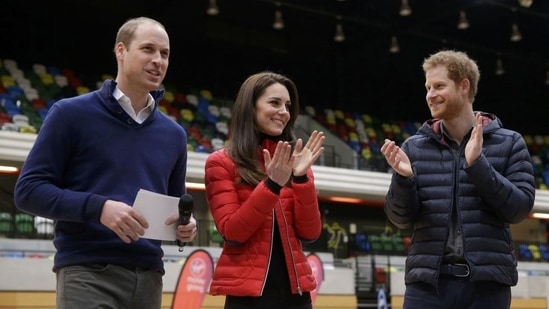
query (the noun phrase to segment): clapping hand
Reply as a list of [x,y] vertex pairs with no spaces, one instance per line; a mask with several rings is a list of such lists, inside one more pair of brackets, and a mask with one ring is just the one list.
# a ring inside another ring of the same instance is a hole
[[325,137],[323,132],[319,132],[315,130],[311,135],[304,147],[302,146],[303,142],[302,139],[298,139],[292,156],[294,157],[292,168],[294,176],[300,176],[305,175],[307,171],[318,158],[322,153],[324,151],[324,147],[322,147]]
[[381,152],[384,156],[388,164],[399,174],[404,177],[408,178],[413,176],[413,172],[410,161],[408,157],[404,151],[392,141],[386,138],[381,148]]
[[287,142],[278,141],[277,145],[272,158],[271,158],[268,150],[263,148],[263,153],[265,164],[266,172],[269,178],[281,186],[285,185],[291,176],[294,158],[291,154],[291,145]]
[[480,155],[482,151],[483,139],[483,130],[482,117],[481,113],[477,113],[475,117],[475,125],[471,133],[471,136],[469,140],[466,145],[465,152],[465,156],[468,166],[472,165],[476,161]]

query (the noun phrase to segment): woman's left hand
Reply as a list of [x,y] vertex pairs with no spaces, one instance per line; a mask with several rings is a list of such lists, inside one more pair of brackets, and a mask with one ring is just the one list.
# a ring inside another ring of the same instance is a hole
[[296,145],[294,151],[292,155],[294,159],[292,167],[294,176],[301,176],[306,175],[307,171],[323,152],[325,147],[322,147],[325,137],[323,132],[319,132],[315,130],[312,133],[305,146],[302,146],[303,141],[300,139],[297,140]]

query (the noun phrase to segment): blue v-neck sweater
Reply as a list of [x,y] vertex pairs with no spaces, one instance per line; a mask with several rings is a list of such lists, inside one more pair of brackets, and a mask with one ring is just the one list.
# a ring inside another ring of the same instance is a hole
[[112,231],[99,222],[103,205],[107,199],[119,201],[132,205],[138,190],[142,189],[177,197],[185,193],[185,185],[187,154],[187,135],[181,126],[158,110],[157,105],[164,93],[163,89],[151,92],[156,104],[153,112],[142,124],[136,123],[121,107],[112,94],[117,82],[110,80],[105,82],[101,89],[75,97],[60,100],[51,107],[19,176],[14,193],[16,206],[22,211],[55,220],[54,244],[57,250],[54,260],[54,270],[67,265],[94,263],[109,263],[163,270],[161,242],[142,238],[138,241],[126,244]]

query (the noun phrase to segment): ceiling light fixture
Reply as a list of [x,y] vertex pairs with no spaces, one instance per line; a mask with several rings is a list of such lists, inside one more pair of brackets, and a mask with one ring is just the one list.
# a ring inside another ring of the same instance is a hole
[[337,16],[336,18],[338,21],[337,25],[336,23],[336,28],[334,37],[334,41],[339,43],[345,41],[345,36],[341,22],[341,16]]
[[206,13],[211,16],[215,16],[219,14],[219,8],[218,8],[216,0],[209,0],[209,4]]
[[504,74],[505,72],[503,66],[502,60],[499,53],[498,52],[497,61],[496,59],[496,64],[495,75],[500,76]]
[[281,4],[278,2],[275,3],[276,7],[274,20],[272,26],[275,30],[281,30],[285,28],[285,24],[282,16],[282,12],[280,9]]
[[399,13],[402,16],[407,16],[411,15],[412,11],[410,6],[408,0],[402,0],[401,3],[401,5]]
[[400,49],[397,37],[396,36],[392,36],[391,38],[391,42],[389,50],[390,53],[395,54],[399,52],[400,50]]
[[523,7],[528,8],[533,4],[533,0],[518,0],[518,3]]
[[468,29],[470,25],[465,12],[464,10],[461,10],[459,16],[459,21],[457,25],[457,28],[461,30],[463,30]]
[[518,26],[516,22],[515,21],[512,25],[511,30],[510,41],[513,42],[517,42],[521,40],[522,38],[522,36],[519,30]]

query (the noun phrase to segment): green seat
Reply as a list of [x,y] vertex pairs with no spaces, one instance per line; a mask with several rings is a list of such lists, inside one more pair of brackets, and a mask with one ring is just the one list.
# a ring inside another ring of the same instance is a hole
[[395,253],[402,254],[406,252],[406,249],[404,245],[403,238],[399,235],[393,235],[392,237]]
[[34,232],[34,217],[31,215],[23,213],[19,213],[15,215],[15,233],[17,237],[27,238],[31,238],[33,236]]
[[378,252],[383,250],[383,247],[380,236],[376,235],[370,235],[369,238],[371,246],[371,250],[374,252]]
[[12,235],[14,227],[14,222],[12,214],[7,212],[1,212],[0,215],[0,237],[8,237]]
[[383,251],[387,252],[391,252],[394,250],[394,246],[392,238],[393,237],[385,234],[381,234],[380,237],[381,243],[383,247]]

